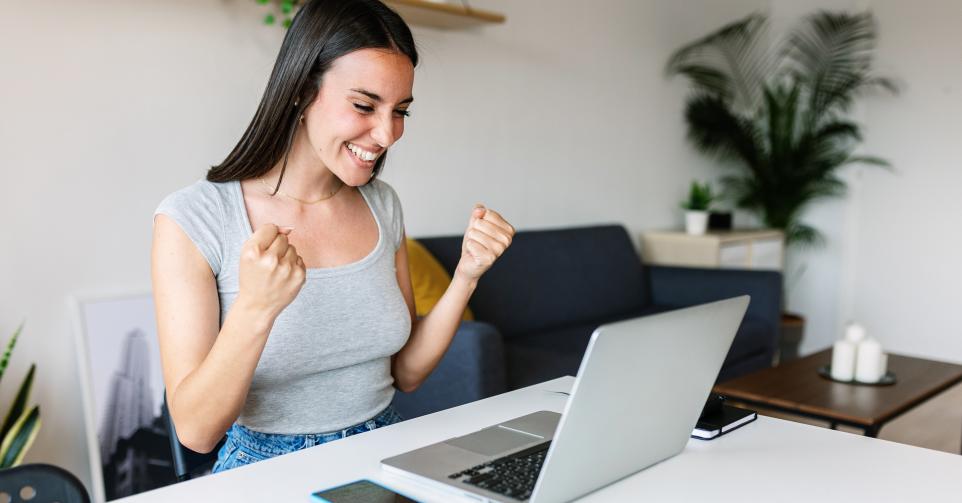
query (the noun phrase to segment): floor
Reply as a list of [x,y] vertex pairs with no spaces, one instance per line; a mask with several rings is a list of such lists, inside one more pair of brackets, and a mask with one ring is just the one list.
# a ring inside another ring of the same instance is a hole
[[[962,444],[962,383],[947,390],[883,426],[879,434],[879,438],[892,441],[946,452],[959,455]],[[787,419],[803,423],[828,427],[827,423],[803,417],[756,408],[760,414]],[[839,430],[862,434],[860,429],[840,426]]]

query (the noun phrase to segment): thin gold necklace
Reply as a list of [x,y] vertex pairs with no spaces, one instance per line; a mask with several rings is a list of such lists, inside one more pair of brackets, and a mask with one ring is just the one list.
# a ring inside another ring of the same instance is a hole
[[[277,189],[277,193],[290,199],[306,205],[313,205],[329,199],[335,196],[344,185],[342,181],[331,193],[318,199],[312,201],[301,199]],[[273,196],[274,187],[269,184],[262,178],[257,178],[264,186],[270,190],[269,195]]]

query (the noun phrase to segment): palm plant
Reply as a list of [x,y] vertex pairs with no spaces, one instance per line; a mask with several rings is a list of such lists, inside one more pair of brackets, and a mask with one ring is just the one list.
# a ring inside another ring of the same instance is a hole
[[[41,424],[39,406],[35,405],[31,408],[27,408],[35,371],[36,365],[32,364],[24,379],[14,400],[0,428],[0,469],[12,467],[20,463],[39,432]],[[22,323],[11,337],[0,362],[0,380],[4,373],[23,326]]]
[[877,33],[874,18],[870,13],[848,14],[821,11],[804,19],[777,47],[768,45],[767,21],[763,15],[753,14],[676,50],[667,64],[667,74],[687,76],[692,88],[685,112],[689,140],[703,153],[730,163],[735,172],[721,179],[727,195],[740,208],[755,213],[766,226],[784,230],[787,244],[819,244],[824,240],[818,231],[800,221],[801,212],[814,200],[845,194],[845,182],[838,177],[840,167],[855,163],[888,167],[886,160],[853,153],[862,138],[860,127],[847,117],[856,97],[872,87],[898,91],[891,80],[873,75],[871,66]]

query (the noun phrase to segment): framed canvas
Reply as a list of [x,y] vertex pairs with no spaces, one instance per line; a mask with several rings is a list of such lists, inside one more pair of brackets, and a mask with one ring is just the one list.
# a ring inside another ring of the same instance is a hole
[[161,412],[164,391],[156,329],[154,307],[151,293],[146,289],[130,293],[75,295],[71,302],[75,319],[87,438],[95,501],[108,501],[176,482],[173,469],[168,435]]

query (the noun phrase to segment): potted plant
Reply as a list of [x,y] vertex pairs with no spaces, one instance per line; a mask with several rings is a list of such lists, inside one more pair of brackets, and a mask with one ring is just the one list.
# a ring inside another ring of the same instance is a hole
[[715,197],[712,193],[710,185],[708,182],[701,184],[696,180],[691,183],[688,197],[680,204],[685,211],[685,223],[686,233],[693,235],[701,235],[705,233],[708,225],[709,212],[711,204]]
[[825,240],[818,231],[799,220],[805,209],[816,200],[844,195],[846,184],[838,175],[841,168],[854,163],[888,167],[886,160],[854,153],[862,138],[861,129],[849,116],[850,108],[861,93],[874,88],[897,92],[893,81],[872,73],[872,58],[877,35],[874,17],[868,12],[853,14],[821,11],[804,19],[775,47],[767,44],[765,15],[753,14],[674,51],[667,65],[667,74],[687,77],[692,90],[685,107],[688,137],[698,150],[720,161],[729,174],[722,179],[724,193],[736,206],[756,215],[765,226],[783,230],[787,247],[820,245]]
[[[19,464],[36,437],[41,425],[39,406],[35,405],[31,408],[27,407],[34,377],[36,365],[32,364],[23,381],[7,413],[0,429],[0,469],[9,468]],[[8,365],[11,355],[22,329],[22,323],[8,341],[5,352],[0,360],[0,380]]]

